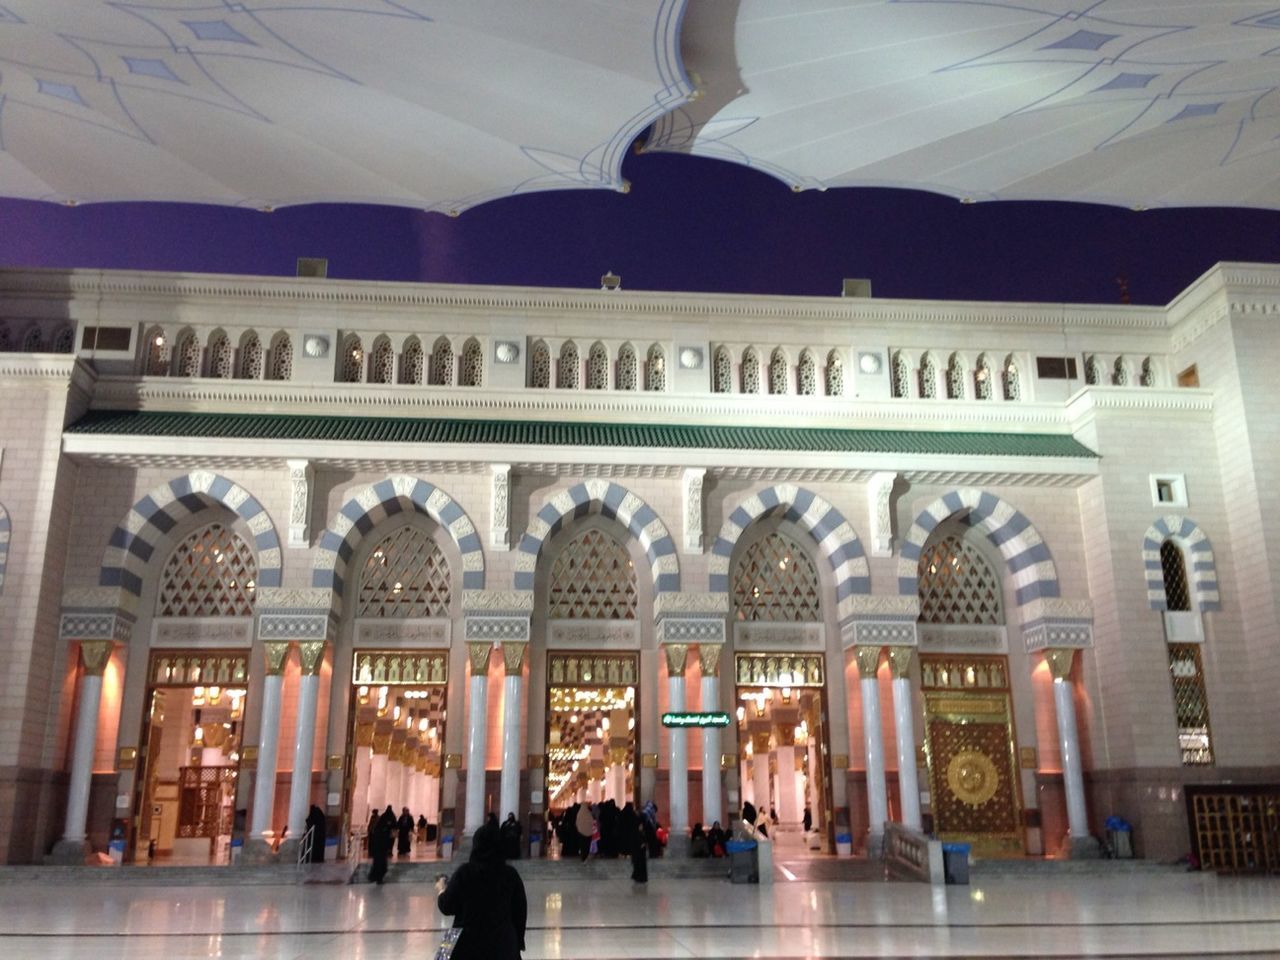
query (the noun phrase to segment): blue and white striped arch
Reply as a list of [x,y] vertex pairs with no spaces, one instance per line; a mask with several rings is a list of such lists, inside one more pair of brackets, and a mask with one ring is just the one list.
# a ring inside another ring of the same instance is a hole
[[1167,610],[1167,602],[1159,549],[1165,540],[1172,540],[1185,551],[1187,559],[1188,581],[1197,607],[1201,612],[1221,610],[1218,575],[1210,540],[1200,527],[1189,518],[1170,515],[1159,519],[1146,531],[1143,543],[1143,556],[1149,605],[1152,610]]
[[519,591],[533,591],[538,558],[547,540],[559,530],[568,519],[596,513],[618,521],[635,537],[648,558],[656,594],[680,591],[679,564],[673,539],[657,513],[638,496],[618,484],[600,479],[590,479],[561,491],[547,501],[532,520],[517,546],[513,587]]
[[430,483],[407,475],[396,475],[364,487],[344,503],[320,538],[312,575],[312,587],[331,589],[339,599],[344,593],[346,568],[359,542],[382,520],[408,510],[430,517],[447,530],[461,552],[464,590],[483,589],[485,585],[485,561],[480,539],[472,522],[463,509],[447,493]]
[[732,511],[712,546],[709,562],[709,588],[712,593],[728,593],[730,588],[730,563],[735,546],[748,526],[764,516],[784,511],[785,518],[803,527],[813,538],[833,571],[837,604],[852,595],[870,593],[869,567],[863,547],[851,525],[834,506],[810,490],[787,484],[780,484],[749,496]]
[[100,586],[116,586],[135,596],[140,596],[146,566],[152,559],[157,541],[188,516],[220,504],[240,516],[252,534],[258,565],[257,583],[261,587],[279,587],[281,583],[281,544],[269,514],[247,490],[226,478],[208,471],[193,471],[158,486],[134,504],[122,522],[113,532],[103,558],[99,580]]
[[993,494],[972,487],[949,492],[931,504],[918,516],[903,542],[898,567],[899,595],[915,595],[918,590],[918,566],[923,546],[934,529],[948,517],[967,510],[966,523],[983,532],[1004,558],[1013,579],[1018,606],[1040,598],[1058,598],[1061,594],[1057,571],[1048,546],[1027,517]]
[[0,594],[3,593],[11,533],[11,526],[9,514],[4,507],[0,504]]

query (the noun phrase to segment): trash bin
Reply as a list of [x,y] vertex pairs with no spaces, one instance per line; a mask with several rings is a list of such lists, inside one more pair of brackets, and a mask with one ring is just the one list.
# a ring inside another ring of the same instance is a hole
[[1116,859],[1134,859],[1134,852],[1132,840],[1132,825],[1121,817],[1111,816],[1106,819],[1105,824],[1108,842],[1112,855]]
[[841,857],[852,857],[852,834],[845,832],[835,834],[835,838],[837,855]]
[[726,845],[726,851],[730,860],[730,879],[733,884],[759,883],[757,843],[753,841],[745,841],[731,840]]
[[943,843],[942,847],[944,866],[944,876],[946,884],[969,885],[969,858],[971,845],[967,843]]

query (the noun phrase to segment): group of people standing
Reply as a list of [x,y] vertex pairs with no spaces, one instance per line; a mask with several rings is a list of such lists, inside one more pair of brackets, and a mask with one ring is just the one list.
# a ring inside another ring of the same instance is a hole
[[421,815],[415,820],[406,806],[398,818],[390,804],[380,815],[375,809],[371,814],[366,837],[366,851],[373,861],[368,875],[371,882],[381,884],[384,880],[392,853],[404,858],[410,855],[415,837],[419,843],[427,843],[429,826],[425,816]]
[[614,800],[606,800],[596,804],[575,803],[560,813],[551,815],[551,828],[560,844],[561,854],[564,858],[577,857],[581,859],[629,857],[633,864],[632,880],[647,882],[647,858],[661,856],[667,841],[667,831],[658,818],[656,805],[650,800],[637,812],[633,804],[627,801],[620,809]]

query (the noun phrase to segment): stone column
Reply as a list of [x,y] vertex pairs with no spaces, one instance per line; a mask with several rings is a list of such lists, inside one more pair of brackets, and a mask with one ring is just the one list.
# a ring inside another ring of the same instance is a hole
[[381,813],[390,802],[388,792],[388,772],[392,733],[388,723],[375,725],[372,741],[372,754],[370,762],[369,799],[370,812],[377,811]]
[[892,687],[902,824],[915,831],[922,831],[914,726],[914,706],[909,674],[914,653],[912,647],[892,646],[888,648],[888,658],[892,676]]
[[1099,856],[1098,845],[1089,831],[1077,721],[1070,675],[1076,652],[1073,648],[1045,649],[1044,654],[1053,678],[1053,691],[1068,815],[1070,852],[1073,858],[1089,858]]
[[467,643],[471,667],[469,721],[467,744],[467,771],[465,793],[464,832],[467,839],[484,823],[485,769],[487,719],[487,692],[489,659],[492,645],[489,641]]
[[504,685],[502,760],[498,815],[500,821],[504,821],[508,813],[515,813],[520,820],[519,792],[521,763],[521,706],[524,659],[528,644],[523,642],[503,642],[502,653],[505,676]]
[[324,657],[325,641],[305,641],[298,644],[301,666],[297,714],[295,728],[293,765],[291,776],[287,827],[289,839],[300,841],[306,829],[306,819],[311,801],[312,771],[319,686],[319,674]]
[[272,822],[277,774],[281,697],[284,671],[291,645],[287,642],[267,642],[263,644],[265,672],[258,741],[258,755],[254,781],[253,814],[250,829],[250,840],[268,841],[272,834]]
[[369,723],[357,724],[355,735],[355,762],[354,766],[355,780],[351,815],[353,828],[364,829],[368,822],[370,811],[370,785],[371,781],[373,726]]
[[[686,841],[689,826],[688,791],[688,763],[687,730],[673,728],[668,731],[669,739],[669,829],[672,840]],[[688,649],[688,644],[667,644],[663,647],[668,669],[668,711],[673,712],[684,712],[686,708],[686,683],[685,672]]]
[[880,703],[877,673],[881,651],[879,645],[854,648],[859,670],[867,782],[869,831],[868,840],[868,855],[877,856],[882,848],[884,824],[888,817]]
[[[702,808],[704,825],[708,827],[716,820],[725,821],[720,760],[722,752],[722,736],[720,728],[704,727],[701,732],[702,744]],[[719,662],[723,647],[721,644],[704,644],[699,644],[699,652],[701,671],[701,703],[703,712],[714,712],[720,710],[719,671]]]
[[87,819],[104,670],[109,661],[113,643],[109,640],[80,641],[79,658],[82,666],[77,703],[77,716],[63,837],[54,850],[54,859],[79,863],[90,850],[87,840]]

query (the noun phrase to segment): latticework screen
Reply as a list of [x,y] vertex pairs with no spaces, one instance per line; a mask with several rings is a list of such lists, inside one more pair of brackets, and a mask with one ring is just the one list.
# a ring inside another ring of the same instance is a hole
[[918,587],[921,605],[921,622],[940,624],[998,624],[1002,622],[1000,582],[989,563],[975,547],[952,534],[942,537],[926,546],[919,561]]
[[231,616],[252,616],[257,574],[256,559],[252,550],[242,538],[220,523],[213,523],[192,533],[175,547],[163,569],[157,607],[158,615],[185,617]]
[[818,574],[807,552],[783,533],[772,532],[749,546],[735,565],[732,581],[737,619],[773,622],[812,622],[821,620],[820,589]]
[[386,537],[372,551],[365,563],[361,578],[357,611],[358,617],[412,618],[449,616],[451,577],[447,559],[428,532],[416,526],[405,526]]
[[1168,648],[1170,673],[1174,698],[1180,748],[1184,765],[1209,765],[1214,763],[1209,712],[1199,644],[1170,644]]
[[589,529],[572,540],[559,554],[553,563],[549,596],[548,616],[553,619],[593,619],[632,620],[636,618],[637,592],[634,566],[626,549],[603,530]]

